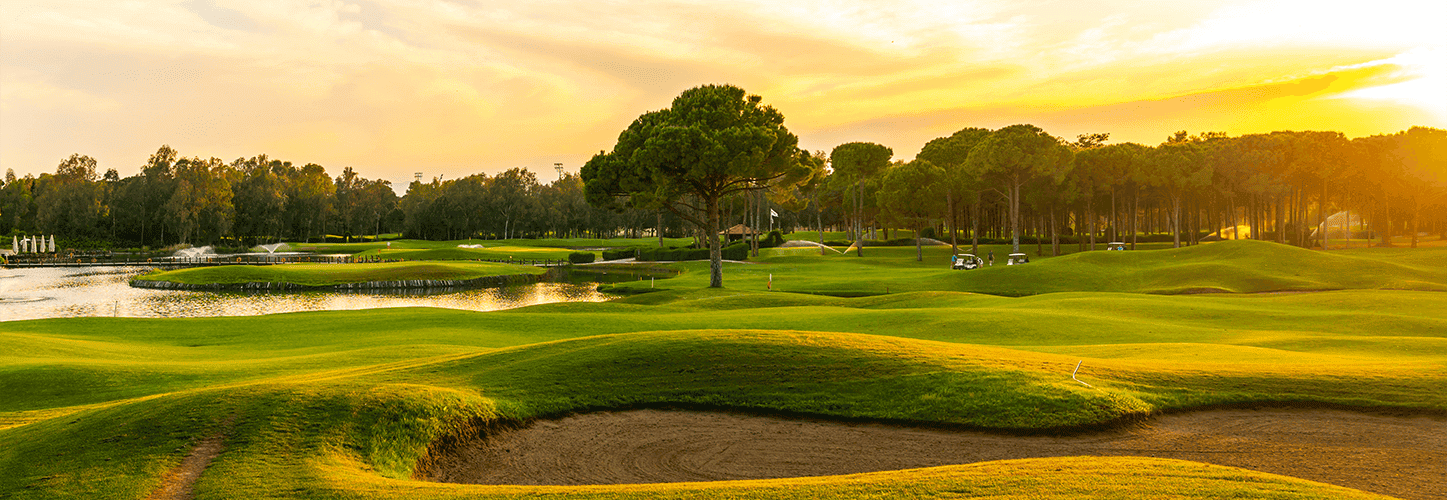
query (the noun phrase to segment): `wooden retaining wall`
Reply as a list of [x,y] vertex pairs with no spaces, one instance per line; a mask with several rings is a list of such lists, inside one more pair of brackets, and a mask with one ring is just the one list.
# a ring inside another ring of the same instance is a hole
[[225,291],[359,291],[405,289],[456,288],[475,288],[498,287],[516,284],[533,283],[544,280],[545,274],[521,274],[511,275],[488,276],[465,280],[413,280],[379,281],[312,286],[285,282],[257,282],[222,284],[221,283],[193,284],[148,280],[133,279],[129,283],[131,287],[168,290]]

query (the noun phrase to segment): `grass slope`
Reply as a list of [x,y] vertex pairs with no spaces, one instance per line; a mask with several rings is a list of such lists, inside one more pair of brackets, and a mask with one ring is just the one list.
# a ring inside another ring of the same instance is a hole
[[534,274],[542,274],[547,271],[540,267],[483,262],[389,262],[383,263],[335,264],[290,264],[259,266],[247,266],[243,265],[189,268],[176,270],[159,270],[140,276],[135,279],[192,284],[237,284],[255,282],[288,283],[310,286],[319,286],[377,281],[420,280],[464,280],[490,276]]
[[[554,304],[493,313],[432,309],[398,309],[190,319],[75,318],[0,323],[0,496],[19,498],[141,498],[199,441],[236,417],[225,451],[197,483],[198,498],[738,498],[832,498],[986,495],[1010,498],[1175,496],[1179,497],[1370,498],[1361,492],[1250,471],[1168,460],[1087,457],[1010,461],[848,476],[762,481],[593,487],[491,487],[432,484],[408,480],[430,442],[443,435],[476,430],[476,422],[509,422],[599,408],[677,405],[1021,431],[1101,425],[1154,412],[1233,404],[1327,404],[1447,413],[1447,294],[1426,291],[1350,290],[1306,294],[1176,295],[1106,292],[1047,293],[1017,298],[936,290],[854,298],[735,289],[675,289],[604,303]],[[1354,265],[1331,283],[1375,288],[1402,280],[1402,267],[1431,279],[1444,262],[1395,252],[1324,253]],[[1188,253],[1081,255],[1077,267],[1171,271],[1168,258],[1183,266],[1254,258],[1258,244],[1202,245],[1211,259]],[[1068,378],[1078,360],[1089,389]],[[1321,271],[1268,269],[1326,280]]]
[[[132,499],[229,414],[241,416],[230,446],[197,487],[213,496],[398,497],[494,494],[543,490],[442,486],[405,481],[431,439],[463,428],[469,419],[516,420],[597,408],[671,404],[1007,429],[1030,429],[1097,424],[1152,411],[1272,400],[1447,410],[1447,295],[1432,292],[1356,291],[1270,296],[1173,296],[1071,293],[1015,298],[943,292],[856,298],[713,290],[648,294],[615,303],[551,305],[496,314],[431,309],[359,311],[177,320],[99,318],[0,323],[0,393],[0,446],[0,490],[31,498],[93,494]],[[613,489],[582,488],[547,490],[628,498],[661,494],[707,498],[753,492],[813,492],[844,497],[897,483],[932,492],[944,480],[932,472],[899,472],[875,486],[840,478],[797,491],[786,482],[715,485],[696,492],[683,485]],[[1218,468],[1213,479],[1153,478],[1170,491],[1205,496],[1228,483],[1326,496],[1342,492],[1302,482],[1261,483],[1246,471]],[[1064,492],[1111,491],[1119,468],[1067,483],[1041,483]],[[1082,358],[1089,389],[1069,381],[1070,368]]]
[[[724,279],[726,287],[756,290],[772,290],[854,296],[913,291],[964,291],[1013,296],[1072,291],[1124,292],[1168,294],[1207,292],[1254,293],[1258,292],[1357,289],[1447,290],[1447,249],[1420,249],[1407,258],[1387,249],[1366,249],[1349,252],[1320,252],[1266,242],[1239,240],[1183,248],[1121,252],[1084,252],[1038,259],[1024,266],[997,265],[971,271],[948,270],[949,247],[926,247],[923,262],[916,261],[914,248],[898,247],[868,248],[864,257],[835,254],[822,255],[814,248],[767,249],[747,264],[725,264]],[[685,273],[656,287],[686,289],[707,286],[707,262],[674,264]],[[617,284],[614,289],[623,292],[644,292],[648,283]]]

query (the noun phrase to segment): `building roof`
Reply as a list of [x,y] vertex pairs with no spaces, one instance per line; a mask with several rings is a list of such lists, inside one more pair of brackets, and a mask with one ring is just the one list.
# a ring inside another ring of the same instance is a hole
[[721,235],[749,235],[756,234],[758,232],[742,224],[737,224],[730,227],[719,233]]

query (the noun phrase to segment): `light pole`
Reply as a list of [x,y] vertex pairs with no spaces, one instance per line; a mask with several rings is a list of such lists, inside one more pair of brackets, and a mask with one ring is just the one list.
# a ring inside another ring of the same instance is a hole
[[562,180],[563,176],[563,169],[564,171],[563,163],[558,162],[554,164],[555,169],[558,174],[558,180]]

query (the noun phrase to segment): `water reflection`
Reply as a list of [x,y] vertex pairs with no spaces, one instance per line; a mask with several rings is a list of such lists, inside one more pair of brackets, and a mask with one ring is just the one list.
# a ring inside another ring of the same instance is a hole
[[596,291],[596,283],[578,279],[573,282],[540,283],[513,287],[456,290],[413,290],[353,292],[311,292],[225,293],[131,288],[127,283],[130,278],[149,270],[141,267],[114,268],[97,267],[60,269],[52,268],[0,270],[0,321],[61,317],[117,316],[122,317],[196,317],[257,315],[299,311],[348,310],[393,307],[434,307],[481,311],[499,310],[552,302],[600,302],[612,297]]

